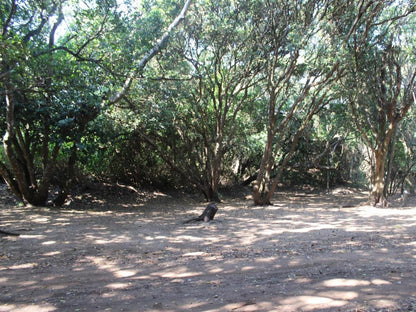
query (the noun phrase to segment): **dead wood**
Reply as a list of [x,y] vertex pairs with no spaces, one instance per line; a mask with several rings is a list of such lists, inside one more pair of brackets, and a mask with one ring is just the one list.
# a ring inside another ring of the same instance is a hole
[[201,215],[197,217],[184,221],[184,224],[192,222],[197,222],[201,221],[208,222],[212,220],[213,220],[215,215],[218,210],[218,208],[215,203],[209,203]]

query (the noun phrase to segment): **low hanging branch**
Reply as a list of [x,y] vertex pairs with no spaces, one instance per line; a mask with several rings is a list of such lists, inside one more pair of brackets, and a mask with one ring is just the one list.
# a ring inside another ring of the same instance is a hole
[[128,76],[125,81],[121,90],[117,92],[112,96],[110,97],[109,102],[110,104],[114,104],[118,102],[124,98],[128,92],[131,86],[133,79],[141,75],[142,72],[147,64],[155,55],[159,53],[171,35],[172,31],[184,20],[186,13],[190,5],[192,0],[187,0],[182,9],[180,13],[169,26],[163,35],[159,39],[153,47],[138,63],[136,67]]

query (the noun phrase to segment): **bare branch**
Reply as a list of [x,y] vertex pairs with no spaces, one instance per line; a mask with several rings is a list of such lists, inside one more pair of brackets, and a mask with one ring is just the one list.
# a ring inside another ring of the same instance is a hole
[[147,64],[155,55],[159,53],[169,38],[174,28],[176,28],[184,19],[192,0],[187,0],[182,9],[180,13],[169,26],[166,31],[159,39],[153,47],[139,62],[137,66],[128,76],[123,85],[122,89],[114,94],[109,100],[110,104],[114,104],[123,99],[129,91],[134,78],[141,75],[144,69]]
[[11,6],[9,14],[5,22],[3,28],[2,35],[4,38],[7,34],[8,28],[12,18],[16,11],[16,2],[17,1],[13,0]]
[[41,14],[41,21],[37,28],[34,29],[28,32],[23,39],[23,42],[26,43],[33,37],[39,34],[41,34],[40,33],[45,25],[46,25],[48,21],[50,16],[55,12],[58,7],[57,3],[56,5],[55,3],[51,10],[46,16],[42,16]]

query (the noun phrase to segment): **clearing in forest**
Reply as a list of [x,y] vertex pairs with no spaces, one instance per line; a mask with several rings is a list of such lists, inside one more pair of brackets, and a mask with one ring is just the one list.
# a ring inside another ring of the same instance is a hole
[[416,206],[412,197],[405,203],[394,202],[389,208],[377,208],[365,204],[366,194],[345,189],[329,194],[302,191],[280,192],[271,206],[253,207],[250,200],[225,198],[212,222],[183,224],[183,221],[201,213],[206,205],[188,197],[177,198],[164,194],[111,193],[110,195],[90,194],[77,198],[66,209],[32,208],[18,207],[5,196],[1,198],[0,229],[20,232],[20,237],[0,236],[0,311],[240,311],[416,311]]

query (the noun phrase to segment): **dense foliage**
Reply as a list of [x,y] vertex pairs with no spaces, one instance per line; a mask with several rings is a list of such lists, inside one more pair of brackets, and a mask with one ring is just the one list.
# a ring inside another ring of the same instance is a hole
[[350,183],[368,187],[377,203],[393,192],[413,191],[415,168],[415,42],[413,35],[416,6],[412,1],[334,0],[238,0],[200,0],[178,3],[169,0],[145,1],[85,1],[59,0],[37,1],[5,0],[0,5],[0,90],[1,96],[0,127],[3,137],[3,148],[0,154],[0,174],[15,194],[26,203],[43,206],[49,199],[58,205],[62,204],[71,188],[83,176],[144,187],[167,188],[195,188],[202,192],[207,200],[220,200],[220,187],[237,184],[252,185],[255,204],[269,204],[278,185],[315,185],[328,188],[341,183]]

